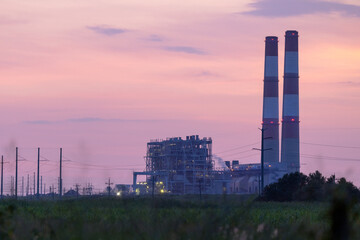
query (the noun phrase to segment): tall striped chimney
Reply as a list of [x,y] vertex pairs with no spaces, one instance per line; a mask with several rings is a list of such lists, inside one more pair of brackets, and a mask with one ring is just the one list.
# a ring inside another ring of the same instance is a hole
[[281,151],[281,162],[286,168],[288,173],[295,172],[299,172],[300,168],[299,143],[299,75],[298,52],[298,31],[286,31],[285,38],[285,54],[284,77],[283,102],[282,132]]
[[279,114],[278,91],[278,38],[274,36],[268,36],[265,40],[265,58],[264,81],[263,108],[263,119],[262,123],[264,131],[264,149],[269,149],[264,152],[264,162],[269,163],[279,163]]

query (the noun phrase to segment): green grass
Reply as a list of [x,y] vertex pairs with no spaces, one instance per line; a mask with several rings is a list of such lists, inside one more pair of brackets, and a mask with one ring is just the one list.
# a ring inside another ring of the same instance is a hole
[[113,198],[90,198],[71,199],[59,201],[27,201],[21,200],[17,201],[5,200],[0,203],[0,239],[293,239],[328,239],[330,228],[330,220],[327,216],[330,203],[291,203],[257,202],[250,197],[228,196],[206,196],[200,201],[197,196],[174,197],[164,196],[158,197],[154,200],[145,197]]

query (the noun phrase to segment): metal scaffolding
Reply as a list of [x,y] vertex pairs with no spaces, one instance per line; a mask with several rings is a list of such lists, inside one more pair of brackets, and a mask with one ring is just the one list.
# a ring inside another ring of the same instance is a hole
[[192,136],[187,136],[185,141],[181,137],[169,138],[165,140],[152,140],[147,144],[146,165],[146,172],[152,172],[151,176],[147,177],[148,186],[153,183],[155,175],[155,181],[164,185],[166,191],[175,194],[195,194],[201,192],[205,193],[208,192],[212,185],[212,172],[214,165],[212,158],[212,138],[202,138],[201,140],[197,134]]

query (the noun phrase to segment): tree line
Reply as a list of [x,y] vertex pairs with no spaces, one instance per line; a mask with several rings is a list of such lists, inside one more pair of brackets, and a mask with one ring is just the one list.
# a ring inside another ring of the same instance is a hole
[[334,195],[345,195],[353,200],[357,202],[360,200],[360,191],[353,183],[348,181],[344,178],[336,179],[334,174],[328,178],[324,177],[319,171],[306,175],[299,172],[287,174],[285,175],[276,182],[268,185],[264,189],[263,194],[259,198],[259,200],[268,201],[281,201],[279,202],[288,201],[324,201],[331,200]]

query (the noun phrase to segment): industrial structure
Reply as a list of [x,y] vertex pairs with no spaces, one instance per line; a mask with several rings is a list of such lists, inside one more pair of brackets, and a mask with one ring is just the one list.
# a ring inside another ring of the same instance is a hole
[[287,172],[298,172],[300,168],[299,139],[299,82],[298,49],[298,31],[286,31],[285,40],[285,50],[284,73],[283,107],[282,130],[281,157],[281,163],[285,165]]
[[264,131],[264,144],[263,148],[268,150],[264,152],[264,162],[271,163],[279,163],[279,110],[278,87],[278,38],[274,36],[266,37],[265,44],[265,56],[264,79],[263,106],[263,115],[262,124]]
[[[134,172],[133,188],[139,192],[146,193],[158,192],[165,193],[184,194],[209,193],[213,191],[217,182],[226,179],[231,179],[223,173],[219,174],[214,172],[214,162],[212,159],[212,138],[201,138],[197,135],[192,136],[187,136],[185,140],[180,137],[170,138],[163,140],[152,140],[147,143],[146,168],[146,172]],[[139,187],[136,183],[138,175],[146,175],[146,182],[141,183]]]
[[[155,193],[190,194],[204,193],[209,194],[234,194],[261,193],[262,186],[275,182],[286,173],[298,172],[300,168],[299,139],[299,86],[298,53],[298,31],[286,31],[285,40],[284,80],[281,146],[281,161],[279,161],[279,100],[278,87],[279,83],[278,74],[278,38],[274,36],[265,37],[265,57],[263,98],[262,131],[261,163],[239,164],[238,160],[224,162],[226,167],[221,169],[215,169],[214,162],[212,158],[212,138],[201,138],[197,135],[189,136],[184,139],[177,137],[164,140],[153,140],[147,143],[146,166],[146,172],[134,172],[133,189],[136,193]],[[137,183],[137,175],[146,175],[146,182]]]
[[211,186],[210,172],[213,168],[214,164],[212,160],[212,138],[204,138],[200,139],[198,135],[193,136],[187,136],[185,141],[180,137],[165,139],[167,140],[155,140],[151,141],[147,144],[146,165],[146,171],[158,173],[156,176],[156,180],[166,185],[166,190],[171,192],[185,194],[198,192],[200,187],[206,190]]
[[[212,157],[212,138],[201,138],[197,135],[187,136],[185,140],[180,137],[168,138],[164,140],[152,140],[147,143],[146,166],[146,172],[133,172],[133,190],[138,194],[167,193],[176,194],[233,194],[258,193],[260,188],[260,179],[261,167],[259,163],[247,164],[239,164],[239,160],[229,161],[225,162],[226,167],[221,169],[215,169],[215,165]],[[276,181],[280,176],[279,164],[266,163],[264,167],[264,179],[267,184]],[[146,181],[137,183],[137,175],[146,175]]]

